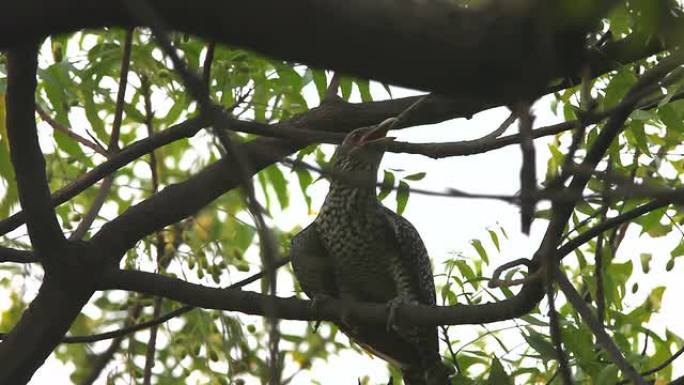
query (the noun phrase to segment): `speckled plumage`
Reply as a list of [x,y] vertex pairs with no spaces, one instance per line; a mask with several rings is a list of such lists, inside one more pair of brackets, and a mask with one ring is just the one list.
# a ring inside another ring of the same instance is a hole
[[[337,172],[355,173],[358,178],[351,181],[337,178],[332,181],[328,194],[317,218],[293,239],[291,254],[294,270],[302,288],[310,298],[323,295],[368,302],[388,303],[396,300],[435,305],[435,290],[430,261],[421,238],[410,222],[383,206],[376,197],[375,180],[383,150],[349,140],[349,136],[336,153],[335,168]],[[411,327],[388,330],[383,326],[355,325],[344,324],[339,326],[347,335],[370,351],[402,369],[405,381],[411,385],[443,385],[447,383],[448,369],[442,366],[438,350],[437,328],[433,327]],[[374,128],[364,128],[354,131],[369,132]]]

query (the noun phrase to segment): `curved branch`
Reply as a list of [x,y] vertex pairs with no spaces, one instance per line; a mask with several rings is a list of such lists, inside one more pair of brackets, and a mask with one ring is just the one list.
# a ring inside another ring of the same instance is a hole
[[[684,353],[684,346],[676,352],[671,356],[658,365],[641,373],[642,376],[647,376],[656,373],[661,370],[669,366],[675,360]],[[616,385],[624,385],[629,384],[630,380],[621,380],[616,383]]]
[[[118,270],[107,273],[99,285],[99,290],[108,290],[119,289],[160,296],[202,308],[242,312],[246,314],[275,316],[282,319],[339,321],[343,319],[358,319],[372,324],[385,325],[389,314],[386,304],[354,302],[333,299],[325,300],[312,307],[312,302],[295,298],[273,297],[259,293],[226,288],[213,288],[187,282],[180,279],[146,272],[127,270]],[[538,303],[538,297],[543,296],[543,292],[537,292],[535,287],[525,287],[516,295],[500,302],[472,305],[435,306],[417,305],[399,305],[396,310],[398,322],[416,325],[478,324],[511,319],[526,314]]]

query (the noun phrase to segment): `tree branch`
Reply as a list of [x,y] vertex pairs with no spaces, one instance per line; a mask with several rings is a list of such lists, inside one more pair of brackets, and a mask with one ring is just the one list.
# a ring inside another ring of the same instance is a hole
[[4,262],[25,263],[32,263],[39,262],[38,258],[34,252],[29,250],[22,250],[16,249],[0,246],[0,263]]
[[[332,299],[326,300],[314,307],[310,301],[293,298],[272,297],[259,293],[226,288],[212,288],[187,282],[180,279],[146,272],[127,270],[109,271],[99,284],[99,290],[110,290],[117,289],[161,296],[194,306],[210,309],[237,311],[247,314],[264,315],[271,309],[275,312],[274,316],[283,319],[340,321],[344,316],[378,325],[385,325],[389,314],[386,304],[354,302]],[[478,324],[511,319],[525,314],[539,302],[534,300],[541,294],[524,287],[519,294],[500,302],[475,305],[455,305],[446,307],[419,305],[399,305],[396,310],[397,318],[402,322],[413,325]]]
[[7,73],[6,122],[12,163],[16,177],[21,205],[26,214],[28,231],[34,248],[38,254],[47,260],[46,256],[54,256],[65,248],[66,240],[63,234],[50,201],[50,191],[48,186],[44,160],[38,139],[35,117],[35,100],[37,57],[37,44],[35,43],[8,50],[7,55]]
[[114,116],[108,149],[109,154],[117,152],[119,148],[118,144],[122,122],[125,99],[125,93],[128,81],[128,75],[130,63],[131,49],[132,45],[133,29],[128,29],[125,35],[123,51],[120,69],[120,72]]
[[670,204],[668,200],[660,199],[642,205],[629,211],[612,218],[608,219],[575,237],[567,242],[556,251],[556,258],[561,259],[575,250],[585,243],[604,232],[636,218],[640,216]]
[[[583,51],[584,36],[607,11],[614,1],[605,0],[593,3],[570,20],[551,3],[535,2],[522,13],[519,8],[491,6],[472,9],[458,7],[448,2],[409,2],[386,0],[377,2],[337,0],[316,1],[301,0],[289,5],[277,0],[253,0],[248,2],[196,0],[191,8],[182,0],[152,0],[151,4],[160,17],[174,29],[198,35],[208,40],[253,49],[263,54],[418,89],[428,89],[444,93],[477,96],[507,104],[506,97],[519,97],[519,90],[538,91],[552,79],[576,75],[581,57],[586,57],[592,68],[600,69],[636,56],[650,55],[661,49],[660,39],[634,36],[627,42],[609,43],[600,50]],[[33,38],[85,28],[112,26],[130,27],[139,23],[119,2],[89,2],[62,0],[47,4],[38,0],[29,0],[8,5],[0,19],[0,47],[11,46],[20,37]],[[545,23],[534,23],[539,18]]]
[[104,156],[107,154],[106,149],[105,149],[97,143],[86,138],[76,133],[71,129],[61,124],[55,120],[45,111],[36,104],[36,111],[43,121],[47,122],[53,129],[64,133],[76,141],[83,145]]
[[558,268],[558,266],[554,266],[554,271],[553,276],[556,281],[568,300],[580,315],[596,337],[598,342],[606,351],[618,368],[636,385],[649,385],[643,378],[625,358],[598,320],[591,311],[588,306],[574,288],[567,278]]
[[[251,132],[255,126],[262,126],[273,132],[302,130],[308,133],[319,132],[314,130],[334,132],[347,132],[355,128],[371,125],[398,114],[417,101],[421,97],[407,97],[398,99],[363,103],[348,103],[341,101],[326,104],[295,116],[289,120],[270,125],[265,125],[233,119],[231,129],[236,131]],[[201,117],[196,117],[172,126],[148,138],[142,139],[130,145],[106,161],[78,178],[67,186],[53,194],[52,199],[54,205],[62,204],[115,171],[136,159],[158,148],[177,140],[194,136],[198,131],[208,125],[207,120]],[[401,127],[409,127],[414,125],[438,123],[449,119],[470,115],[484,107],[467,100],[463,101],[443,98],[431,98],[429,102],[422,104],[420,111],[408,118]],[[18,212],[0,222],[0,235],[8,233],[23,224],[25,220],[23,212]],[[291,146],[291,141],[284,140],[279,142],[268,139],[257,139],[254,145],[262,141],[271,145],[278,143]],[[301,149],[310,142],[304,135],[300,144]]]

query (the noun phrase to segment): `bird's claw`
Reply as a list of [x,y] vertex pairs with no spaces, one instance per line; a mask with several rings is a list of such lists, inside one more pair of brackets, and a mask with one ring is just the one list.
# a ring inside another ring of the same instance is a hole
[[389,313],[386,325],[386,330],[389,331],[396,328],[396,315],[397,309],[400,305],[413,304],[418,304],[418,302],[409,298],[405,296],[397,296],[386,303],[389,309]]

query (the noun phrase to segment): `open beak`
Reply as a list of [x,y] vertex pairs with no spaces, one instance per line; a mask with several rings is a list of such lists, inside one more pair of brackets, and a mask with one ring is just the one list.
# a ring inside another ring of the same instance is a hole
[[392,128],[396,119],[391,118],[386,120],[379,124],[376,128],[372,130],[362,138],[361,142],[364,144],[378,144],[387,143],[395,140],[396,138],[386,136],[387,132]]

